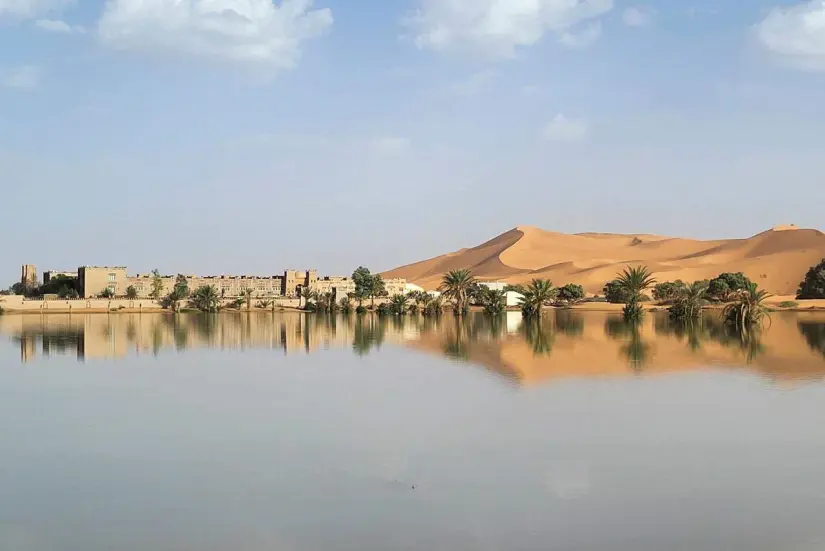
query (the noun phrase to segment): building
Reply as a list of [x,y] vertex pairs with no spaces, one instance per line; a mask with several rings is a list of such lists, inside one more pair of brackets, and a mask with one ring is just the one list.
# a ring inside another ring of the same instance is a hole
[[390,279],[384,280],[385,285],[385,289],[389,297],[397,295],[406,295],[407,281],[404,279],[397,278],[395,279]]
[[[317,270],[286,270],[283,275],[262,276],[232,275],[211,276],[183,275],[190,291],[206,286],[214,286],[222,298],[234,298],[243,296],[250,289],[254,298],[298,297],[305,287],[320,293],[332,292],[337,300],[355,291],[355,282],[349,277],[330,276],[319,279]],[[76,272],[50,270],[44,273],[44,284],[58,276],[77,278],[77,288],[81,298],[95,298],[107,291],[116,297],[125,297],[129,289],[134,288],[136,298],[146,299],[151,297],[155,278],[154,274],[138,274],[130,277],[125,266],[80,266]],[[408,285],[404,279],[385,280],[388,296],[406,293]],[[160,275],[160,296],[166,296],[173,290],[179,275]],[[37,274],[35,265],[23,265],[21,272],[21,281],[37,285]]]
[[284,278],[282,291],[282,295],[288,297],[299,297],[303,288],[316,289],[318,278],[317,270],[302,271],[288,270],[284,274]]
[[82,298],[93,298],[98,296],[108,290],[115,296],[125,296],[128,285],[127,271],[126,267],[86,266],[80,266],[77,273],[79,293]]
[[37,270],[35,265],[23,265],[21,271],[21,284],[28,287],[33,287],[37,285]]
[[319,293],[333,293],[334,300],[338,301],[351,293],[355,293],[356,289],[354,279],[347,277],[324,277],[324,278],[317,280],[315,290]]

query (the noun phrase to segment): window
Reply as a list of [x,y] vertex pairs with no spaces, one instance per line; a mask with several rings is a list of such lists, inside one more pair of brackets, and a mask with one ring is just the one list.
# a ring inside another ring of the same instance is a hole
[[114,273],[109,273],[108,276],[109,281],[111,282],[115,282],[116,280],[116,274]]

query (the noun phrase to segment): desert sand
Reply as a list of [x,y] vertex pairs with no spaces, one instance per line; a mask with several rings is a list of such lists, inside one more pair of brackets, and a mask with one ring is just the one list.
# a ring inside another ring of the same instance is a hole
[[599,294],[604,285],[628,265],[646,265],[660,282],[680,279],[687,282],[712,278],[723,272],[743,272],[762,288],[775,295],[793,295],[810,267],[825,258],[825,234],[815,229],[800,229],[792,225],[778,226],[749,238],[707,241],[642,234],[629,235],[596,233],[568,234],[552,232],[529,226],[520,226],[476,247],[465,249],[385,272],[382,276],[404,278],[429,290],[437,288],[445,272],[457,269],[469,269],[482,281],[526,282],[533,278],[547,278],[558,286],[573,283],[582,285],[588,293]]

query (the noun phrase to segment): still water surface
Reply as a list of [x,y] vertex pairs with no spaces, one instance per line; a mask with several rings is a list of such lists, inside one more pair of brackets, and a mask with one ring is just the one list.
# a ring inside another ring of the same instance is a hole
[[0,551],[428,550],[811,551],[825,549],[825,316],[813,314],[776,315],[762,336],[742,342],[713,320],[688,332],[652,314],[635,330],[604,313],[549,312],[540,327],[523,324],[516,313],[493,322],[478,314],[459,324],[455,319],[326,318],[299,314],[180,315],[3,316],[0,322]]

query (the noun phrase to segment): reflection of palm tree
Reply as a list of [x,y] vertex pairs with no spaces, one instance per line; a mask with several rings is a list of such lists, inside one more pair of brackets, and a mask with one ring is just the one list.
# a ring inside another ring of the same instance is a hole
[[738,349],[745,357],[746,363],[750,364],[755,358],[763,353],[765,349],[762,343],[762,328],[759,326],[752,326],[743,330],[725,320],[712,317],[707,317],[706,322],[707,332],[708,336],[726,348]]
[[520,330],[524,339],[530,346],[535,356],[540,356],[549,355],[552,351],[555,341],[555,332],[549,327],[547,327],[536,319],[531,319],[525,318],[520,326]]
[[647,362],[649,358],[651,347],[648,343],[644,341],[641,330],[641,325],[638,320],[633,321],[611,316],[605,321],[605,333],[611,338],[623,343],[619,351],[627,358],[632,368],[638,371],[642,369]]

